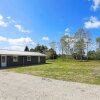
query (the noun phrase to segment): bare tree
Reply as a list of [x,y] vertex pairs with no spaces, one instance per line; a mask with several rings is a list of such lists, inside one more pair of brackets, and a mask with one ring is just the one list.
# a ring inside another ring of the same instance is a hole
[[88,61],[88,52],[89,46],[90,46],[92,42],[91,37],[91,33],[88,31],[84,33],[84,42],[86,46],[87,58]]
[[53,41],[51,43],[50,41],[50,46],[52,49],[56,51],[57,45],[56,47],[56,43],[57,42]]
[[61,52],[62,56],[64,53],[64,47],[61,42],[59,42],[57,43],[58,47],[57,45],[59,52]]
[[[90,36],[90,32],[84,32],[86,31],[82,28],[80,28],[75,34],[74,38],[76,41],[74,47],[76,49],[74,49],[78,56],[79,54],[82,61],[83,57],[84,53],[85,55],[85,50],[86,48],[88,54],[88,48],[91,40]],[[88,56],[87,54],[87,58],[88,60]]]
[[[57,49],[56,43],[57,42],[54,41],[50,42],[50,46],[52,50],[53,49],[56,53],[56,47]],[[54,60],[54,56],[53,54],[53,58]]]
[[100,50],[100,37],[97,37],[96,40],[99,50]]
[[72,41],[72,37],[69,35],[68,34],[64,35],[62,38],[61,36],[60,42],[64,52],[65,53],[68,55],[70,54],[70,49]]

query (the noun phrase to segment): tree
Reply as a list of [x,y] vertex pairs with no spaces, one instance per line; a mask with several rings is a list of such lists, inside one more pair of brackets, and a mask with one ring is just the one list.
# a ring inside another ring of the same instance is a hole
[[84,47],[83,46],[84,42],[82,42],[82,39],[81,41],[77,41],[74,46],[74,52],[76,55],[76,59],[81,59],[82,60],[84,53]]
[[54,60],[55,57],[53,56],[55,56],[54,53],[56,50],[56,42],[52,41],[50,44],[51,49],[49,51],[51,50],[51,52]]
[[38,44],[34,49],[32,48],[31,47],[30,51],[43,53],[44,54],[47,52],[48,48],[47,46],[41,45]]
[[54,50],[56,51],[56,42],[52,41],[50,44],[50,47]]
[[92,44],[91,33],[88,31],[84,33],[84,39],[83,37],[84,41],[84,42],[86,50],[87,56],[87,61],[88,59],[88,50],[91,44]]
[[98,47],[99,51],[100,49],[100,37],[97,37],[96,40]]
[[59,53],[60,51],[63,56],[64,53],[64,47],[62,43],[60,42],[62,41],[58,42],[58,47]]
[[63,50],[65,54],[69,55],[70,53],[70,49],[72,41],[71,42],[72,38],[73,37],[69,37],[71,36],[67,34],[65,35],[62,37],[61,36],[60,42],[62,49]]
[[32,48],[31,47],[30,52],[34,52],[36,51]]
[[48,59],[56,59],[57,57],[56,51],[53,50],[55,49],[50,48],[52,49],[50,49],[46,52],[47,58]]
[[96,53],[93,49],[93,51],[89,51],[88,54],[89,61],[90,60],[96,60],[97,56],[96,58]]
[[[91,33],[87,32],[84,32],[86,31],[82,28],[81,28],[75,33],[74,38],[75,41],[74,46],[74,52],[75,50],[74,54],[75,53],[79,56],[80,56],[81,61],[85,53],[85,49],[86,49],[88,54],[88,48],[91,38],[90,40],[90,35],[89,34]],[[87,54],[87,58],[88,60],[88,56]]]
[[100,60],[100,49],[97,49],[96,52],[96,59],[99,60]]
[[27,45],[24,50],[25,51],[29,51],[29,49]]

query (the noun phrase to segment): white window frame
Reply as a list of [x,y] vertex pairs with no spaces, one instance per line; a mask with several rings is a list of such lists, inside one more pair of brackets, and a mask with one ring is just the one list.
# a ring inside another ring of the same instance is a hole
[[[13,62],[18,62],[18,56],[13,56]],[[14,59],[15,58],[17,59]]]
[[[31,56],[27,56],[27,61],[31,61]],[[30,58],[30,59],[29,60],[29,58]]]

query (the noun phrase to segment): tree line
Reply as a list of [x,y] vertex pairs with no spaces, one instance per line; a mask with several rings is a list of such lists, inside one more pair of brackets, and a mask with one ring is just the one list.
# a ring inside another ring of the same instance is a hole
[[30,51],[26,45],[25,51],[38,52],[45,54],[46,54],[48,59],[56,59],[59,55],[61,56],[65,55],[66,56],[70,55],[71,56],[75,59],[78,60],[84,60],[82,59],[86,60],[90,59],[91,60],[100,60],[100,37],[97,37],[96,40],[96,46],[98,47],[93,49],[95,50],[90,49],[94,47],[92,46],[95,46],[92,39],[91,34],[89,31],[86,31],[82,28],[80,28],[76,33],[75,31],[74,36],[70,36],[69,34],[66,34],[60,38],[59,42],[52,41],[49,45],[50,47],[49,49],[47,46],[41,45],[38,44],[35,48],[31,48]]
[[47,46],[41,45],[39,44],[34,48],[29,49],[28,46],[26,46],[24,51],[33,52],[37,52],[42,53],[47,55],[47,59],[56,59],[57,58],[57,54],[55,50],[52,48],[49,49]]

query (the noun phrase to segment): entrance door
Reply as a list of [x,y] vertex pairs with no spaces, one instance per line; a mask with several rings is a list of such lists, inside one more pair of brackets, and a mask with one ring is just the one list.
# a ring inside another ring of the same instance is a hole
[[1,58],[1,67],[6,67],[7,65],[7,57],[4,55],[2,55]]
[[38,56],[38,63],[40,63],[40,56]]

